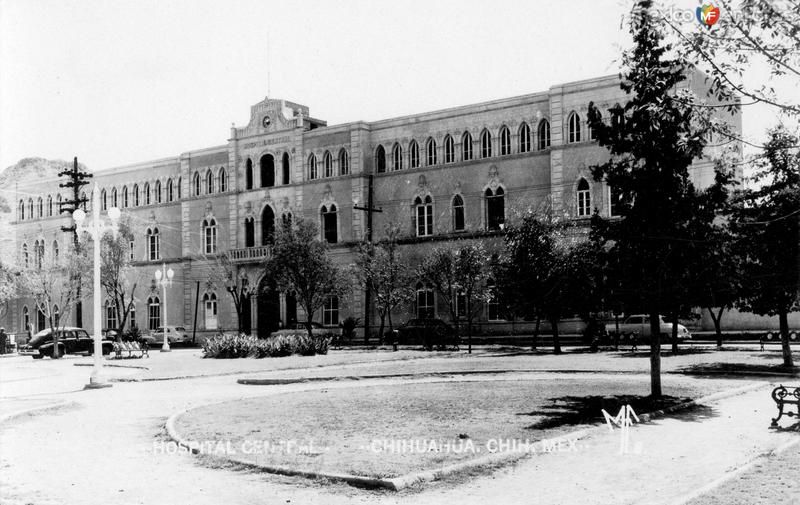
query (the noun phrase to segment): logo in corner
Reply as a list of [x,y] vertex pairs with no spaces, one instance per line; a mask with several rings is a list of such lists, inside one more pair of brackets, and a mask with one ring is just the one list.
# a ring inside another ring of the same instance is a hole
[[720,15],[720,9],[712,4],[708,3],[696,8],[696,17],[699,23],[710,29],[719,19]]

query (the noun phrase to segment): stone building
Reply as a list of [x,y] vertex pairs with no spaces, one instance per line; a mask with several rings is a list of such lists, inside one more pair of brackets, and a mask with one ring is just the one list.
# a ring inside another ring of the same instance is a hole
[[[102,209],[117,206],[130,217],[137,231],[130,252],[140,284],[135,305],[135,324],[151,330],[161,324],[161,293],[150,286],[154,271],[164,262],[175,271],[175,282],[168,295],[170,323],[196,328],[199,336],[236,328],[236,313],[228,293],[205,286],[215,253],[226,249],[243,269],[255,269],[267,255],[276,223],[301,215],[320,223],[320,239],[329,242],[334,259],[343,266],[352,262],[356,244],[365,237],[366,213],[353,207],[368,200],[369,176],[373,176],[374,205],[383,211],[373,215],[374,239],[379,239],[387,225],[400,226],[407,236],[401,242],[421,255],[436,243],[470,237],[496,242],[506,219],[524,210],[548,205],[577,220],[588,219],[596,208],[602,215],[614,214],[610,188],[592,178],[588,167],[607,158],[607,151],[596,144],[585,120],[589,101],[594,101],[603,111],[624,100],[617,75],[557,85],[545,91],[455,108],[371,122],[358,121],[332,126],[311,116],[306,106],[269,97],[251,107],[249,124],[231,128],[227,144],[182,153],[174,157],[94,171],[94,180],[100,188]],[[18,264],[34,261],[40,253],[49,258],[71,241],[60,229],[70,218],[57,215],[58,180],[50,179],[19,186],[14,230]],[[297,306],[291,296],[271,290],[263,278],[265,291],[244,313],[252,328],[264,335],[282,322],[297,321]],[[331,300],[314,319],[332,327],[348,315],[363,316],[363,293],[353,284],[350,296]],[[417,303],[393,317],[399,322],[413,315],[448,318],[446,311],[423,285],[418,287]],[[36,331],[43,326],[30,301],[23,298],[12,302],[5,326],[19,332],[29,321]],[[700,187],[713,181],[712,146],[706,158],[696,161],[691,174]],[[503,324],[497,311],[487,306],[478,323],[485,328]],[[695,73],[683,84],[705,97],[704,77]],[[90,303],[84,303],[82,326],[91,327]],[[115,326],[115,315],[110,308],[103,316],[104,327]],[[740,116],[724,116],[736,130],[741,131]]]

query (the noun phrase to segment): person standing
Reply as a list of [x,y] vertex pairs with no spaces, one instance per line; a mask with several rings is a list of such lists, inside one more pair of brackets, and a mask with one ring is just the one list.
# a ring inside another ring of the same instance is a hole
[[5,329],[2,327],[0,327],[0,354],[6,354],[6,350],[8,338],[7,334],[5,333]]

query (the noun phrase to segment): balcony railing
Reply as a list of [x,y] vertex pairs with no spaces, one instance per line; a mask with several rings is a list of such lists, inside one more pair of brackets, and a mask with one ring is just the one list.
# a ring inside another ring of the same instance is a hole
[[267,246],[259,246],[243,248],[233,249],[230,252],[231,260],[237,262],[254,262],[261,261],[268,258],[271,253],[271,246],[265,245]]

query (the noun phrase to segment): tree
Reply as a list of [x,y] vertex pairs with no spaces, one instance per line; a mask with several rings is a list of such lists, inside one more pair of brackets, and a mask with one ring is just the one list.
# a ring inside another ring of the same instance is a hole
[[653,16],[651,0],[639,0],[630,27],[635,47],[623,53],[624,72],[621,87],[631,98],[623,105],[610,108],[610,120],[607,124],[593,102],[589,104],[588,120],[600,144],[608,149],[611,156],[608,161],[591,167],[594,179],[607,182],[619,195],[618,207],[621,219],[607,221],[596,216],[592,224],[605,239],[604,248],[622,264],[620,295],[626,298],[625,305],[642,307],[650,316],[651,332],[650,360],[651,364],[651,393],[654,398],[662,395],[660,372],[660,311],[671,308],[670,285],[684,268],[679,259],[681,248],[685,247],[685,227],[694,214],[695,190],[689,178],[688,168],[702,153],[705,142],[705,131],[695,127],[696,112],[687,101],[673,95],[677,85],[685,79],[686,66],[681,60],[667,58],[671,47],[663,43],[663,22]]
[[10,301],[16,297],[16,284],[15,272],[8,266],[0,262],[0,318],[4,317],[8,311],[8,306]]
[[419,279],[434,288],[439,298],[446,303],[458,338],[460,334],[460,318],[459,309],[463,306],[463,317],[467,320],[468,334],[468,352],[471,353],[471,325],[475,316],[488,300],[492,293],[492,289],[487,282],[489,273],[489,257],[482,243],[465,243],[456,245],[435,248],[423,261],[418,270]]
[[779,125],[768,133],[770,137],[765,147],[766,156],[755,175],[755,182],[764,184],[759,188],[744,190],[738,194],[733,223],[739,237],[738,243],[744,260],[744,277],[742,297],[736,306],[761,315],[779,316],[784,366],[793,367],[793,361],[789,342],[788,313],[800,309],[798,290],[800,275],[800,221],[800,154],[797,149],[798,137]]
[[109,232],[105,233],[101,242],[101,286],[106,296],[114,305],[118,320],[118,330],[124,329],[134,303],[136,289],[140,280],[136,270],[132,267],[130,257],[130,243],[134,238],[134,231],[129,217],[120,222],[116,234]]
[[323,306],[328,296],[344,294],[347,280],[328,255],[327,245],[319,239],[319,232],[314,222],[298,217],[292,225],[278,227],[271,255],[265,265],[265,274],[275,279],[279,289],[295,293],[298,302],[306,313],[306,326],[309,336],[313,336],[311,325],[315,312]]
[[223,289],[230,294],[236,310],[238,333],[249,334],[251,330],[249,316],[249,312],[244,309],[251,304],[251,299],[256,293],[258,286],[256,273],[241,267],[232,261],[229,251],[221,251],[208,260],[212,261],[213,265],[210,271],[207,283],[210,288]]
[[375,306],[380,318],[379,339],[383,339],[385,323],[388,316],[389,330],[393,330],[391,314],[396,307],[412,300],[413,296],[412,282],[413,274],[409,266],[408,258],[403,255],[397,246],[397,239],[400,233],[400,228],[396,226],[388,226],[385,237],[376,244],[365,242],[360,245],[356,259],[354,271],[355,275],[362,287],[369,287],[372,294],[375,298]]

